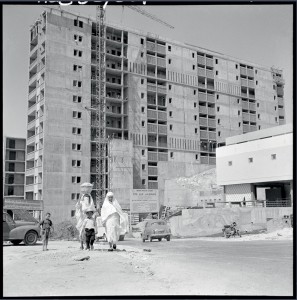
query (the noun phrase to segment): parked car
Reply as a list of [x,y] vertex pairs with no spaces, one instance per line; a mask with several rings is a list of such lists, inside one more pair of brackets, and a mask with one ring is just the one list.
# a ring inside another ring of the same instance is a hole
[[142,235],[142,239],[144,243],[148,239],[151,243],[153,239],[157,239],[161,242],[162,238],[166,238],[168,242],[169,240],[170,242],[171,232],[171,231],[169,227],[165,221],[160,219],[154,219],[146,221]]
[[40,228],[39,224],[37,220],[33,221],[14,221],[11,216],[7,212],[3,212],[3,241],[9,241],[16,245],[20,244],[23,240],[26,245],[34,245],[40,237]]
[[[105,241],[107,241],[106,234],[106,230],[102,223],[101,217],[97,217],[96,219],[97,225],[97,231],[96,238],[98,239],[102,239]],[[122,227],[121,230],[119,238],[119,241],[123,241],[125,236],[125,234],[129,232],[129,228],[128,215],[129,214],[125,213],[124,212],[125,222],[123,229]]]

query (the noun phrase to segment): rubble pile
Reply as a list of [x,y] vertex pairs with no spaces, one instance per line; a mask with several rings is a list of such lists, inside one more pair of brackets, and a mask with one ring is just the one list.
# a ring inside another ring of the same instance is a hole
[[76,224],[76,220],[68,220],[54,225],[54,231],[52,235],[52,239],[72,240],[74,240],[78,239],[79,232],[78,231],[75,226]]
[[176,182],[186,188],[194,192],[205,191],[221,191],[221,187],[216,184],[216,170],[217,169],[214,168],[207,170],[200,173],[191,177],[181,177],[176,179]]

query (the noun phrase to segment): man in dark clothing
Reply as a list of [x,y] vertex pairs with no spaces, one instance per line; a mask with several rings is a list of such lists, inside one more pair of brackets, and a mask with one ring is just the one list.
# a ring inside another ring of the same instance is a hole
[[50,234],[52,228],[53,230],[53,224],[51,220],[50,219],[51,214],[49,213],[47,213],[46,216],[46,218],[40,222],[40,225],[42,230],[41,232],[43,244],[43,251],[49,250],[47,249],[49,236]]

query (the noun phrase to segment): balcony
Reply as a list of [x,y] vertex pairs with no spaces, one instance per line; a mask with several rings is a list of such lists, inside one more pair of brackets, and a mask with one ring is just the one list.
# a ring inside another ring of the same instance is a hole
[[166,49],[165,45],[163,45],[157,44],[157,52],[161,54],[166,54]]
[[198,64],[203,65],[205,65],[205,57],[203,56],[197,55],[197,58]]
[[152,105],[156,105],[156,98],[150,97],[148,95],[147,102],[148,104]]
[[247,113],[242,113],[242,117],[243,121],[250,121],[249,114]]
[[216,128],[216,120],[214,119],[208,119],[208,126],[214,128]]
[[157,65],[156,64],[156,57],[155,56],[147,55],[147,64]]
[[37,92],[36,87],[35,89],[30,91],[28,97],[30,99],[36,95],[36,90]]
[[283,97],[284,93],[284,92],[283,88],[277,88],[276,92],[277,90],[277,95],[279,98],[279,96]]
[[36,103],[32,105],[31,105],[28,110],[28,113],[26,114],[30,115],[34,112],[36,111],[36,106],[37,108]]
[[156,44],[152,42],[147,41],[146,44],[146,46],[147,50],[155,52],[156,50]]
[[158,133],[163,135],[167,135],[167,125],[158,125]]
[[286,124],[285,119],[279,119],[279,125],[283,125]]
[[201,101],[206,101],[207,97],[206,93],[198,92],[198,100]]
[[257,129],[256,125],[250,125],[250,131],[256,131]]
[[29,145],[33,143],[34,145],[35,143],[35,137],[37,136],[34,135],[32,136],[28,138],[27,137],[27,141],[26,144]]
[[148,109],[147,112],[147,118],[150,119],[157,119],[157,111],[156,110],[152,110]]
[[253,80],[248,80],[248,86],[251,88],[255,88],[255,85]]
[[284,84],[284,79],[283,78],[278,76],[274,76],[274,78],[275,82],[280,84]]
[[157,162],[158,160],[158,153],[156,152],[148,151],[148,161],[152,161]]
[[158,181],[148,181],[148,189],[158,189]]
[[252,69],[247,69],[247,76],[250,77],[254,77],[254,70]]
[[216,132],[210,131],[208,132],[209,136],[209,140],[216,140]]
[[215,103],[215,98],[214,94],[207,94],[207,101],[213,103]]
[[166,79],[166,73],[162,72],[157,72],[157,78],[164,79]]
[[279,108],[278,111],[279,111],[279,115],[280,117],[284,117],[285,116],[285,112],[283,108]]
[[34,119],[30,121],[27,126],[27,130],[29,130],[33,128],[34,126],[35,128],[36,120],[37,119]]
[[147,76],[154,77],[156,76],[156,73],[153,71],[147,70]]
[[25,186],[25,193],[28,192],[33,192],[34,188],[34,184],[28,184],[26,185]]
[[249,103],[246,101],[242,101],[242,109],[248,110],[249,108]]
[[166,94],[167,91],[166,86],[160,86],[160,84],[157,88],[157,92],[160,94]]
[[158,143],[158,147],[163,148],[167,148],[168,146],[167,142],[163,142],[159,141]]
[[250,125],[244,124],[243,125],[243,133],[246,133],[250,131],[249,126]]
[[34,176],[35,170],[34,166],[33,168],[27,169],[26,170],[26,174],[25,172],[26,176]]
[[251,103],[250,101],[249,105],[249,109],[253,111],[256,111],[256,104],[255,103]]
[[199,111],[200,113],[207,114],[208,112],[207,106],[199,106]]
[[214,165],[216,164],[216,158],[214,157],[209,157],[209,164]]
[[254,114],[250,114],[250,122],[256,122],[256,115]]
[[163,152],[165,153],[159,152],[158,155],[158,161],[168,161],[168,153],[166,152],[167,153]]
[[200,138],[204,139],[208,139],[208,131],[202,130],[200,130]]
[[284,102],[283,98],[279,97],[277,97],[278,103],[278,105],[283,106],[284,106]]
[[245,75],[246,77],[247,73],[247,69],[243,67],[240,67],[240,73],[241,75]]
[[158,126],[156,124],[152,124],[148,123],[147,126],[147,132],[150,133],[157,134],[158,130]]
[[206,66],[209,67],[213,67],[213,59],[211,58],[206,58]]
[[247,87],[248,86],[248,82],[247,79],[241,79],[241,85]]
[[198,75],[201,76],[205,77],[206,75],[206,70],[202,68],[198,67]]
[[209,119],[205,118],[199,118],[199,123],[200,125],[207,126],[208,125],[208,121],[207,120]]
[[255,95],[250,93],[249,94],[249,98],[251,99],[255,99]]
[[153,175],[157,176],[158,174],[158,167],[148,166],[148,173],[149,177],[151,175],[155,176]]
[[156,92],[156,85],[154,84],[149,84],[148,82],[147,86],[147,90],[152,92]]
[[32,151],[28,153],[27,152],[26,159],[27,160],[33,160],[35,157],[35,151],[34,150]]
[[215,108],[208,107],[208,114],[214,116],[215,116]]
[[200,160],[201,164],[208,164],[208,157],[206,156],[200,156]]
[[158,111],[158,120],[163,121],[167,121],[167,113],[162,111]]
[[206,77],[210,78],[214,78],[214,72],[215,71],[211,70],[206,69]]
[[[165,69],[166,65],[166,60],[162,58],[157,57],[157,66],[164,67]],[[165,77],[166,79],[166,76]]]

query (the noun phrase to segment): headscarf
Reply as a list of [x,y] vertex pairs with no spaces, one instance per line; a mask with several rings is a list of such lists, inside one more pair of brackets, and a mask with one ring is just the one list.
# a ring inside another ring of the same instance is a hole
[[[119,214],[120,218],[120,223],[123,223],[125,219],[123,212],[120,205],[116,199],[115,200],[114,195],[112,192],[108,192],[106,195],[103,205],[101,209],[101,216],[102,222],[104,225],[108,217],[112,214],[117,212]],[[111,204],[111,202],[109,202],[108,198],[109,196],[113,196],[113,200]]]

